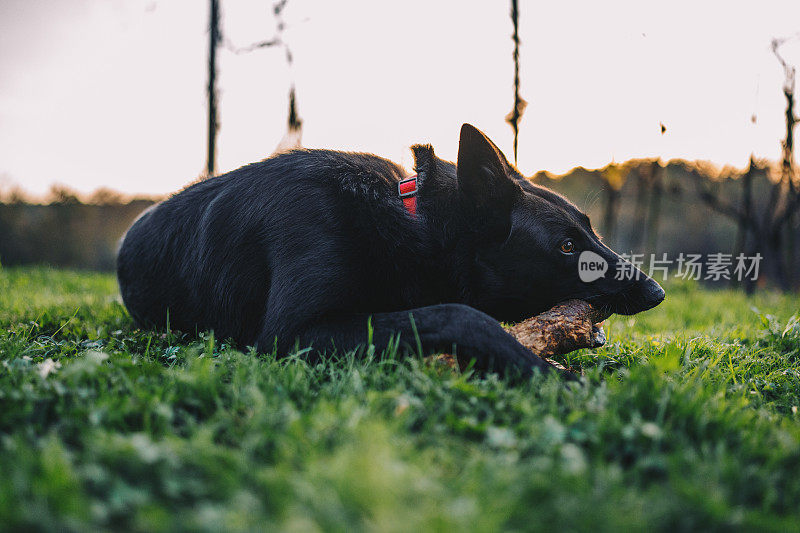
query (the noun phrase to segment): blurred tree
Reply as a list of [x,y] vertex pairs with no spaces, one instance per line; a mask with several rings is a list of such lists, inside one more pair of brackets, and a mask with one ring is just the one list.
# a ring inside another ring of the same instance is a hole
[[[217,73],[217,49],[221,43],[235,54],[247,53],[264,48],[279,46],[284,49],[287,63],[291,70],[293,63],[293,55],[283,36],[286,25],[283,19],[283,12],[289,0],[279,0],[273,4],[272,11],[277,21],[276,37],[253,43],[248,46],[239,48],[233,45],[230,40],[224,37],[221,27],[221,11],[220,0],[210,0],[209,20],[208,80],[207,87],[208,109],[208,138],[205,177],[210,177],[215,175],[217,171],[216,158],[216,140],[219,129],[218,108]],[[299,116],[297,109],[295,85],[293,81],[290,86],[289,96],[288,128],[286,134],[277,147],[276,151],[302,147],[302,121]]]
[[[283,48],[287,65],[291,72],[293,65],[293,55],[284,37],[284,33],[287,28],[283,15],[289,0],[279,0],[273,4],[272,10],[276,21],[276,35],[272,38],[256,42],[244,47],[237,47],[229,40],[225,40],[226,47],[235,54],[249,53],[256,50],[278,46]],[[302,147],[302,121],[297,110],[297,102],[295,84],[293,80],[290,85],[288,101],[289,103],[287,131],[274,151],[278,152]]]
[[512,127],[514,134],[513,143],[514,163],[517,164],[518,154],[518,145],[519,123],[526,107],[527,103],[520,95],[519,56],[519,48],[520,42],[518,30],[519,24],[519,13],[517,0],[511,0],[511,16],[513,27],[512,39],[514,43],[513,59],[514,63],[514,104],[511,112],[504,118]]
[[[780,250],[781,242],[785,235],[786,261],[789,265],[794,265],[795,255],[795,240],[792,230],[797,209],[800,204],[800,187],[796,182],[794,159],[794,149],[793,132],[798,119],[794,112],[795,75],[796,71],[795,67],[788,64],[781,55],[779,50],[780,46],[790,39],[798,36],[796,35],[789,38],[773,39],[771,43],[771,49],[784,70],[784,78],[783,91],[786,101],[785,119],[786,125],[786,135],[782,143],[782,151],[781,172],[779,184],[773,190],[776,209],[773,215],[773,221],[769,238],[775,241],[776,248]],[[793,285],[795,275],[792,268],[783,269],[784,258],[778,257],[779,265],[782,270],[780,277],[785,278],[784,285]]]
[[[698,196],[706,205],[737,222],[736,253],[761,253],[764,258],[764,269],[784,290],[797,285],[795,267],[797,259],[795,253],[796,216],[800,203],[800,191],[795,170],[794,157],[794,128],[799,120],[794,111],[795,76],[796,68],[788,64],[780,54],[779,47],[794,36],[789,38],[773,39],[771,43],[772,50],[784,71],[784,81],[782,89],[786,100],[785,118],[786,128],[785,138],[782,142],[782,157],[778,179],[771,181],[766,205],[761,209],[755,209],[753,194],[753,178],[759,174],[768,175],[768,168],[764,165],[759,167],[751,156],[747,171],[741,175],[741,195],[738,203],[724,199],[708,173],[687,168],[689,175],[693,177]],[[753,290],[752,283],[746,289]]]
[[[732,252],[752,256],[758,252],[763,256],[763,273],[785,289],[790,285],[786,275],[787,267],[782,240],[774,238],[782,232],[776,230],[776,205],[774,201],[782,182],[768,179],[770,172],[769,166],[765,163],[759,163],[752,158],[745,172],[738,174],[732,171],[717,177],[712,169],[698,164],[691,165],[685,164],[683,169],[693,182],[697,197],[707,206],[737,224],[737,234]],[[766,193],[770,198],[758,207],[754,199],[754,191],[757,178],[766,183]],[[726,183],[734,180],[739,183],[741,188],[738,200],[727,191]],[[755,288],[753,284],[746,284],[745,288],[749,293]]]
[[87,203],[94,205],[111,205],[124,203],[122,194],[109,188],[104,187],[96,190],[89,197]]
[[220,9],[219,0],[210,0],[209,27],[208,79],[207,91],[208,101],[208,140],[207,149],[206,176],[210,177],[216,174],[216,140],[219,127],[217,112],[216,63],[216,50],[222,39],[220,31]]
[[[751,154],[747,169],[741,178],[741,184],[742,186],[740,203],[741,207],[740,213],[735,218],[737,225],[737,231],[734,249],[734,255],[744,254],[748,248],[748,228],[747,221],[753,218],[753,204],[752,200],[753,188],[753,181],[756,164],[754,160],[753,154]],[[753,292],[755,286],[751,283],[746,283],[746,291],[749,293]],[[735,284],[733,278],[731,285]]]
[[634,208],[633,223],[631,230],[630,242],[634,250],[656,252],[657,237],[660,214],[661,187],[663,168],[659,159],[652,159],[638,164],[630,169],[628,179],[632,179],[636,186],[636,191]]
[[614,242],[617,237],[617,225],[620,200],[620,192],[625,180],[626,174],[622,166],[612,162],[606,167],[601,170],[601,176],[604,182],[605,200],[602,222],[605,236],[610,242]]
[[650,173],[650,183],[648,213],[646,230],[645,249],[649,251],[654,252],[658,250],[658,236],[661,214],[661,202],[663,195],[663,186],[665,167],[662,165],[660,160],[656,160],[651,164]]
[[290,86],[289,101],[289,109],[287,123],[287,131],[275,150],[275,153],[302,147],[302,122],[296,108],[296,97],[294,84]]

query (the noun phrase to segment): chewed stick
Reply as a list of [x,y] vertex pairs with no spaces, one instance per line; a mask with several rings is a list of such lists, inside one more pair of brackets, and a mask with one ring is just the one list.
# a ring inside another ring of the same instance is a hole
[[544,358],[549,358],[583,348],[591,348],[601,346],[605,343],[605,335],[601,327],[594,325],[603,321],[608,315],[601,312],[588,303],[582,300],[569,300],[556,305],[547,311],[506,328],[518,341],[537,355]]
[[[574,299],[557,304],[547,311],[505,328],[519,342],[538,356],[559,368],[564,369],[562,365],[552,359],[552,357],[565,354],[578,349],[602,346],[606,339],[603,329],[599,324],[610,315],[597,309],[586,301]],[[438,358],[452,368],[456,366],[455,358],[447,353]]]

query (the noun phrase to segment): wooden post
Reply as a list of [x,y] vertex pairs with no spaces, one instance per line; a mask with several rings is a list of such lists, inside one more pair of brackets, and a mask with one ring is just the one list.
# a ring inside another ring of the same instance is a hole
[[208,83],[207,87],[208,105],[208,136],[207,151],[206,176],[209,177],[216,175],[216,139],[219,127],[217,115],[216,63],[216,50],[221,38],[219,27],[219,0],[210,0],[209,37],[208,70]]
[[518,155],[518,144],[519,122],[527,104],[527,102],[520,97],[519,48],[520,42],[518,30],[519,13],[517,0],[511,0],[511,16],[513,27],[512,39],[514,43],[513,59],[514,61],[514,105],[511,112],[506,116],[506,120],[512,127],[514,134],[513,144],[514,164],[517,165]]

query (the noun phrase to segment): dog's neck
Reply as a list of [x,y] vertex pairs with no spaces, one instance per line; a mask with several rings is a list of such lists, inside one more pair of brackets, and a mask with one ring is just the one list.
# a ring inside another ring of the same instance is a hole
[[428,147],[414,147],[416,188],[414,212],[412,213],[404,202],[408,215],[404,220],[405,231],[417,235],[413,241],[421,243],[421,247],[410,250],[405,254],[418,286],[426,286],[419,294],[409,295],[409,303],[418,306],[430,305],[438,303],[472,303],[473,297],[468,290],[472,272],[471,263],[463,258],[473,256],[474,241],[471,237],[470,222],[464,212],[458,188],[455,165],[435,157]]

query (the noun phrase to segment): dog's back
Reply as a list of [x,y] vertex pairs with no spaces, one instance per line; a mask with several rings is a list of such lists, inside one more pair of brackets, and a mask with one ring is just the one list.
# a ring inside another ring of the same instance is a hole
[[[401,308],[403,303],[390,283],[404,266],[396,261],[398,249],[423,246],[420,236],[408,231],[398,231],[400,219],[408,216],[394,197],[398,180],[406,176],[400,167],[377,156],[321,150],[303,150],[289,152],[192,185],[145,213],[126,233],[118,255],[118,276],[125,305],[139,324],[162,326],[169,324],[181,330],[215,329],[219,337],[232,337],[246,344],[255,341],[268,303],[281,308],[279,315],[290,321],[299,295],[306,294],[309,304],[320,305],[318,298],[323,297],[330,306],[349,310]],[[360,281],[357,288],[351,280]]]

